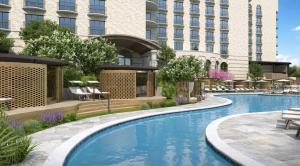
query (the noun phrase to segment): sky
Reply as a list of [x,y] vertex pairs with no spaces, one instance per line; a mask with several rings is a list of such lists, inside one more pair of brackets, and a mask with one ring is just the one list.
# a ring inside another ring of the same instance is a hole
[[279,0],[279,17],[278,28],[279,26],[278,35],[278,53],[277,60],[280,61],[285,61],[292,62],[292,65],[295,65],[300,66],[300,0]]

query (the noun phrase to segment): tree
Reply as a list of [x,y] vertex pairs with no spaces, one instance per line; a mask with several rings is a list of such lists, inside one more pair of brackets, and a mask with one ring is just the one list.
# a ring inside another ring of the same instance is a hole
[[175,83],[181,81],[192,81],[196,79],[200,79],[204,77],[205,73],[204,67],[202,61],[197,59],[193,56],[182,56],[182,57],[175,59],[171,60],[164,68],[160,70],[160,74],[163,81]]
[[300,67],[294,66],[292,67],[290,67],[289,72],[289,76],[294,77],[300,77]]
[[23,49],[23,54],[31,56],[44,56],[59,59],[67,62],[71,65],[83,72],[84,75],[91,74],[96,74],[97,68],[97,64],[112,64],[117,63],[117,50],[115,46],[104,39],[95,40],[81,40],[79,37],[72,33],[67,31],[68,32],[55,31],[52,35],[48,36],[42,36],[37,39],[28,41],[24,50]]
[[15,42],[11,39],[7,38],[7,33],[1,30],[0,31],[0,52],[8,53],[11,48],[13,47],[14,43]]
[[249,68],[250,72],[250,74],[249,75],[252,80],[253,82],[254,80],[254,86],[255,88],[257,84],[257,80],[258,82],[261,78],[262,80],[263,74],[263,69],[261,65],[256,63],[252,63]]
[[158,65],[159,67],[163,67],[163,66],[167,65],[170,60],[175,59],[176,55],[174,50],[166,45],[162,45],[158,56]]
[[83,43],[82,49],[82,53],[78,58],[80,67],[85,74],[89,74],[96,73],[97,71],[97,65],[108,64],[116,64],[118,60],[117,55],[117,50],[114,44],[109,43],[107,40],[103,39],[93,39],[91,40],[85,40]]
[[55,31],[52,35],[48,36],[42,36],[36,39],[32,39],[27,42],[23,52],[24,55],[35,56],[44,56],[58,59],[63,60],[70,63],[75,66],[77,66],[77,57],[79,57],[81,53],[81,50],[82,42],[79,37],[70,32],[63,32]]
[[48,20],[42,20],[40,21],[32,21],[26,25],[26,28],[21,29],[20,34],[19,34],[22,40],[23,39],[25,42],[26,43],[30,40],[32,40],[40,38],[42,36],[48,36],[48,37],[52,35],[54,31],[58,31],[63,32],[69,31],[67,28],[63,27],[52,21]]

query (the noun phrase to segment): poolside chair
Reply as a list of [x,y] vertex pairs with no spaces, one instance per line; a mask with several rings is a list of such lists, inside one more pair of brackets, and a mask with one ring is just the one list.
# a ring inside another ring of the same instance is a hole
[[294,111],[288,110],[286,111],[282,111],[282,114],[297,115],[300,115],[300,111]]
[[282,117],[283,120],[284,118],[285,122],[285,128],[288,129],[289,129],[289,127],[292,123],[294,121],[300,121],[300,115],[287,114],[283,114]]
[[293,124],[298,127],[296,135],[296,137],[299,137],[300,133],[300,121],[294,121]]
[[217,89],[216,88],[212,88],[212,92],[217,92]]
[[206,87],[205,90],[205,92],[211,92],[211,90],[210,89]]
[[97,88],[90,87],[86,87],[87,91],[92,94],[98,95],[99,97],[99,99],[101,99],[101,95],[107,95],[111,93],[109,92],[102,92]]
[[91,94],[92,93],[85,92],[84,93],[80,87],[69,87],[70,92],[74,95],[79,97],[79,100],[88,100]]
[[287,110],[292,111],[299,111],[300,113],[300,108],[290,108]]
[[223,89],[218,86],[216,88],[217,93],[218,92],[223,92]]

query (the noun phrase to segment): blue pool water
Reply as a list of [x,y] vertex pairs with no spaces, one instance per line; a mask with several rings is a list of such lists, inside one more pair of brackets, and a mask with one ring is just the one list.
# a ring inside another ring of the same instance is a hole
[[277,111],[300,106],[300,97],[284,96],[271,96],[249,95],[223,95],[227,98],[233,101],[233,105],[212,109],[183,113],[179,113],[154,117],[134,121],[122,124],[108,129],[98,133],[86,140],[75,149],[69,156],[65,164],[67,166],[100,166],[108,165],[131,166],[139,165],[160,166],[171,166],[182,165],[186,166],[193,165],[210,165],[214,166],[221,165],[233,165],[231,163],[216,152],[208,145],[205,139],[205,130],[207,125],[214,120],[228,115],[251,112]]

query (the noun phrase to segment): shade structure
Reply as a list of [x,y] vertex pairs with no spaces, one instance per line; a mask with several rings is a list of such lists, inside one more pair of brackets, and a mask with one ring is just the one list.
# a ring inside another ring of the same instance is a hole
[[101,82],[97,81],[87,81],[87,83],[92,84],[99,84]]
[[249,80],[245,80],[242,82],[249,83],[253,82],[254,81],[247,79]]
[[69,83],[76,84],[82,84],[82,81],[77,80],[73,80],[68,82],[71,82]]
[[290,82],[290,80],[282,79],[281,80],[277,80],[277,82]]
[[269,81],[262,80],[260,80],[256,82],[260,83],[267,83]]

